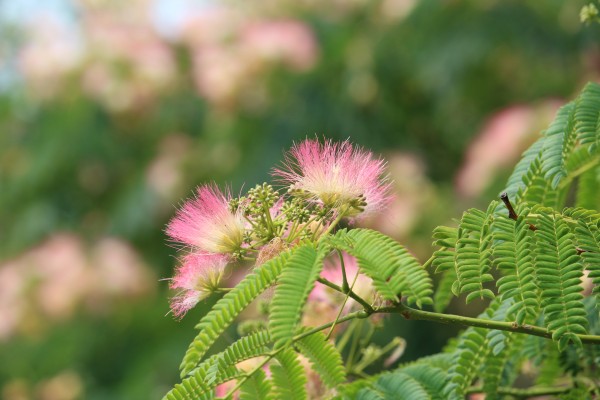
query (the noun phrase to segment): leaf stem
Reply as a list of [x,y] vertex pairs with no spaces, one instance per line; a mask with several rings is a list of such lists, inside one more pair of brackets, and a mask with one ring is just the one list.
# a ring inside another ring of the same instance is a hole
[[343,288],[328,280],[324,278],[320,277],[316,279],[317,281],[345,295],[347,294],[348,296],[356,301],[364,307],[365,311],[370,314],[374,312],[373,307],[349,288],[349,289],[346,293]]

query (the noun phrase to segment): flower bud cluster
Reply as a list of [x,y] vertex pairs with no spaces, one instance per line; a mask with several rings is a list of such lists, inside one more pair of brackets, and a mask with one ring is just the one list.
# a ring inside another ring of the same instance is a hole
[[249,261],[259,264],[263,263],[296,244],[301,240],[316,240],[332,231],[343,218],[353,218],[381,209],[389,198],[387,178],[383,174],[384,162],[374,158],[371,153],[352,146],[349,142],[335,143],[328,141],[322,144],[315,140],[306,140],[293,148],[287,156],[284,168],[275,170],[274,174],[285,186],[278,191],[269,183],[258,184],[241,197],[232,197],[230,193],[221,191],[214,185],[204,185],[198,189],[196,198],[185,203],[167,227],[167,233],[172,239],[185,245],[187,252],[181,259],[181,264],[172,280],[172,288],[183,290],[172,300],[172,309],[176,316],[180,316],[210,294],[218,291],[226,267],[241,261]]

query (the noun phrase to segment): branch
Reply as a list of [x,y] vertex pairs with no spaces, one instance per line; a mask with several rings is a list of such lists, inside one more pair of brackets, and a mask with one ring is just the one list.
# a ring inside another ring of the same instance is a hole
[[[458,315],[438,313],[415,309],[400,303],[393,306],[375,309],[374,313],[399,313],[406,319],[425,320],[448,324],[455,324],[465,326],[471,326],[526,334],[551,339],[553,332],[541,327],[530,325],[519,325],[513,322],[497,321],[485,319],[468,317]],[[600,344],[600,336],[596,335],[584,335],[578,334],[577,337],[584,343],[591,343]]]
[[[552,387],[536,386],[538,387],[522,388],[500,387],[497,388],[497,394],[508,395],[523,399],[533,397],[549,395],[557,395],[565,393],[574,388],[568,386],[564,387]],[[483,393],[484,391],[481,386],[475,386],[468,389],[466,393],[467,394]]]

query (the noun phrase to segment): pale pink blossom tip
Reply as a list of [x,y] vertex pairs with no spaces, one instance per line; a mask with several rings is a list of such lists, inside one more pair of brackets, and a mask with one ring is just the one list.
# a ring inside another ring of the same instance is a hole
[[372,153],[361,148],[353,146],[348,140],[337,144],[327,139],[323,144],[316,140],[307,139],[299,144],[295,145],[286,156],[284,168],[274,170],[274,175],[279,177],[294,189],[306,192],[311,198],[324,204],[338,206],[356,201],[362,196],[366,203],[363,213],[366,214],[383,208],[389,200],[389,186],[388,179],[385,173],[385,161],[374,157]]
[[168,225],[166,232],[172,239],[189,245],[200,252],[217,253],[230,253],[239,249],[242,244],[245,224],[241,212],[230,212],[229,202],[231,198],[229,193],[224,194],[215,185],[205,185],[198,188],[196,198],[187,201]]

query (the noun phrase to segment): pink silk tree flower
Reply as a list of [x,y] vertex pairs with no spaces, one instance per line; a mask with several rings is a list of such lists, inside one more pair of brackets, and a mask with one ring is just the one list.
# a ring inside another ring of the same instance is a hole
[[183,262],[172,279],[170,286],[171,289],[182,289],[179,293],[171,299],[171,309],[176,318],[180,318],[200,301],[206,298],[211,294],[218,290],[226,267],[229,261],[229,256],[220,254],[190,254],[183,258]]
[[169,224],[166,231],[169,236],[173,239],[189,245],[200,253],[231,253],[239,250],[243,242],[245,223],[241,210],[237,212],[231,212],[229,204],[231,198],[230,194],[221,192],[215,185],[205,185],[198,188],[197,197],[186,202]]
[[309,199],[336,208],[347,216],[355,216],[362,213],[366,214],[383,208],[389,200],[389,185],[387,176],[384,174],[385,162],[374,157],[372,153],[361,148],[352,146],[348,140],[337,144],[327,139],[323,144],[316,140],[307,139],[299,144],[295,145],[285,157],[284,168],[274,170],[274,175],[279,177],[286,183],[291,185],[290,189],[304,195]]

